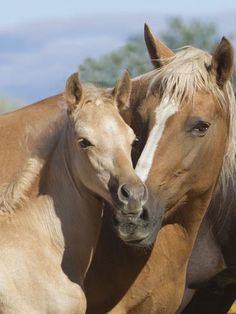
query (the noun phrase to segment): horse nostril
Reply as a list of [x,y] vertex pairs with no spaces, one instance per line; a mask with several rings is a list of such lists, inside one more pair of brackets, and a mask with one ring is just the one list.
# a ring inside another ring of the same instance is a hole
[[128,204],[130,197],[130,190],[129,190],[127,185],[125,184],[124,184],[120,186],[118,190],[118,196],[120,200],[121,201],[126,204]]
[[144,207],[140,216],[141,219],[145,221],[147,221],[149,219],[149,215],[147,209],[145,208]]
[[129,199],[130,195],[130,192],[127,186],[126,185],[122,185],[120,190],[122,195],[124,198]]

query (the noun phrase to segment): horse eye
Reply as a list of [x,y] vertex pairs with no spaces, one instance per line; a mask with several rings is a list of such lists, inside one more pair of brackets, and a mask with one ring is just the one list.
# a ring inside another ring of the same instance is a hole
[[193,127],[192,131],[196,134],[195,135],[199,136],[203,136],[205,135],[207,131],[210,126],[210,123],[202,121],[200,121]]
[[93,146],[88,140],[84,138],[80,138],[78,141],[79,144],[81,148],[86,148],[92,146]]

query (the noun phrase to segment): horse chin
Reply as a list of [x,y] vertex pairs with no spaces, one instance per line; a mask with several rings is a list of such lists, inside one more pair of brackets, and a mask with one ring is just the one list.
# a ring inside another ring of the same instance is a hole
[[128,245],[138,247],[151,247],[155,241],[156,237],[156,230],[151,230],[153,231],[147,230],[136,230],[136,232],[135,233],[127,234],[118,230],[119,237]]
[[116,227],[119,238],[127,244],[127,245],[139,247],[149,247],[154,243],[156,236],[156,232],[157,234],[156,228],[148,221],[144,221],[139,218],[136,222],[124,221],[120,222]]

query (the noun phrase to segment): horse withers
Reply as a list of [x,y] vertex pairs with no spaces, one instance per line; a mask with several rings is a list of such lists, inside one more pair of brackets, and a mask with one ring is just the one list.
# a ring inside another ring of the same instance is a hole
[[[0,299],[0,311],[5,314],[20,313],[86,313],[86,300],[82,290],[83,280],[94,254],[103,214],[103,205],[105,201],[115,206],[118,218],[118,228],[122,228],[132,219],[132,228],[128,229],[124,227],[127,239],[142,240],[143,206],[147,198],[146,188],[133,170],[130,153],[135,136],[132,130],[122,119],[119,111],[128,109],[131,86],[130,76],[126,73],[113,90],[101,89],[89,84],[81,84],[77,72],[68,79],[64,95],[58,95],[0,117],[1,140],[0,145],[1,180],[0,199],[0,266],[1,270]],[[148,219],[145,213],[145,225]]]
[[[136,252],[128,250],[112,237],[112,242],[106,239],[105,246],[108,251],[115,251],[114,245],[119,246],[119,258],[116,262],[112,257],[112,272],[117,276],[131,272],[132,276],[127,277],[128,284],[122,283],[117,278],[116,293],[109,292],[113,296],[107,301],[92,288],[92,280],[100,270],[97,278],[106,277],[102,272],[102,267],[96,264],[97,260],[96,255],[88,274],[86,288],[90,313],[99,304],[97,313],[103,313],[120,300],[111,313],[175,313],[180,305],[184,293],[187,265],[199,227],[218,185],[223,185],[225,189],[234,171],[235,145],[235,100],[232,87],[229,81],[233,67],[233,50],[229,41],[223,37],[212,56],[205,52],[192,47],[184,48],[175,54],[155,37],[146,26],[145,31],[146,42],[152,60],[157,69],[152,72],[137,79],[137,90],[132,91],[134,102],[131,107],[134,113],[138,113],[142,128],[145,132],[141,134],[142,152],[135,169],[137,173],[148,186],[149,198],[145,206],[149,209],[149,215],[155,223],[149,225],[152,229],[146,242],[150,244],[158,234],[152,251]],[[133,257],[132,267],[124,262],[122,256],[128,254]],[[135,131],[138,135],[140,125],[129,117]],[[103,248],[100,242],[96,254],[101,257]],[[123,269],[119,268],[118,261],[122,260]],[[140,152],[139,142],[134,146]],[[147,92],[141,91],[140,86],[144,86]],[[100,291],[96,282],[96,291]],[[105,235],[105,225],[102,231]],[[101,300],[105,301],[102,305]]]

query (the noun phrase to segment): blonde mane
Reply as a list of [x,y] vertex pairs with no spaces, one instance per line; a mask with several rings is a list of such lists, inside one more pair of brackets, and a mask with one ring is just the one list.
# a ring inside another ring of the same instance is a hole
[[236,164],[235,160],[236,152],[236,106],[235,97],[231,82],[227,82],[224,89],[220,89],[211,73],[210,69],[212,57],[209,53],[193,47],[188,46],[178,50],[174,58],[167,60],[163,60],[164,65],[160,68],[156,70],[156,73],[149,86],[147,93],[155,94],[158,90],[162,92],[162,98],[167,97],[174,100],[174,102],[180,105],[184,99],[192,99],[196,91],[205,91],[210,93],[217,99],[219,104],[222,108],[229,116],[229,128],[228,141],[222,167],[220,179],[220,184],[224,193],[226,190],[230,179],[233,179],[233,175],[235,174]]
[[43,166],[43,162],[36,158],[29,158],[24,166],[22,170],[17,176],[17,177],[13,182],[4,184],[0,188],[0,215],[12,214],[14,212],[25,204],[29,198],[29,193],[33,183],[34,183],[39,176],[41,170]]

